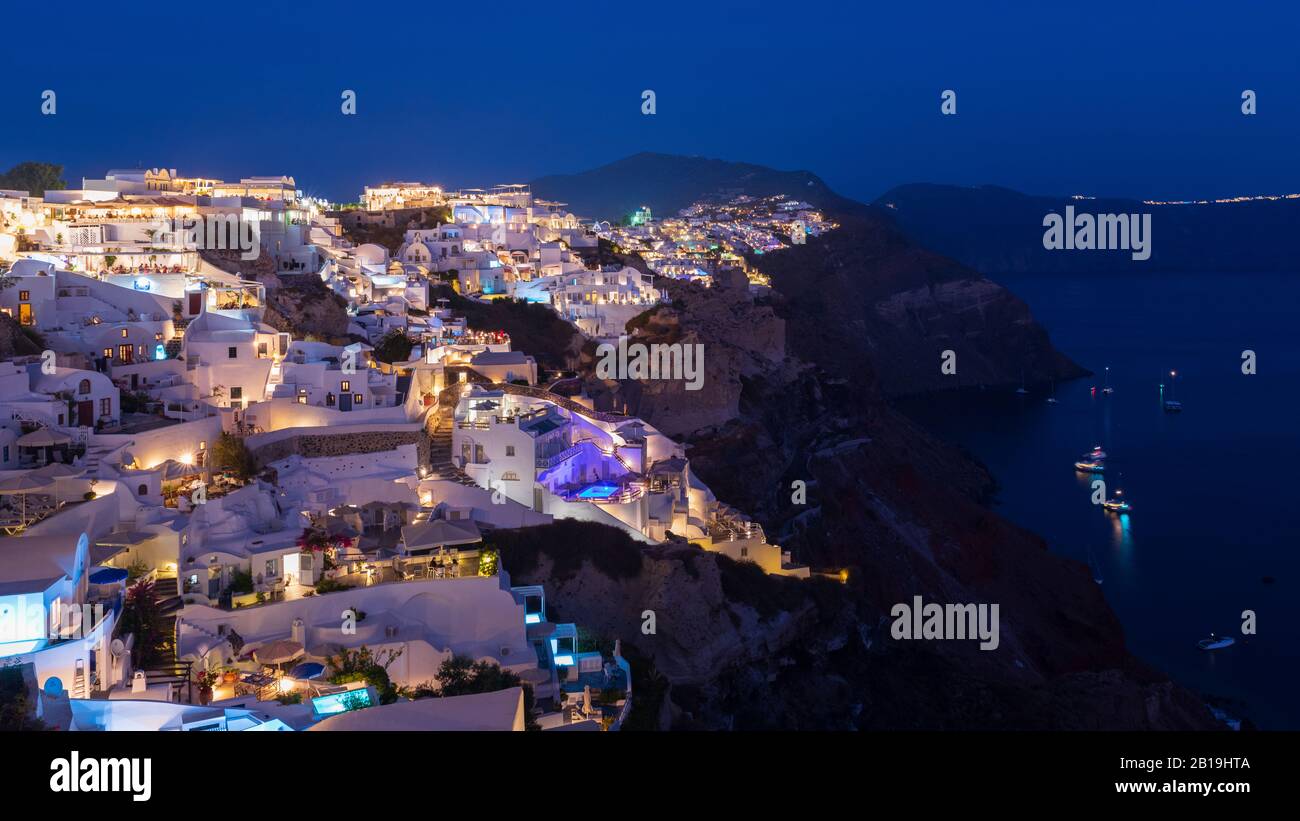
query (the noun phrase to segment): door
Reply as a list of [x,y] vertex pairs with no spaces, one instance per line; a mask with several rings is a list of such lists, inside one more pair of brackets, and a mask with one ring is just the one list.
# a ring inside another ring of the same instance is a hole
[[26,303],[21,303],[19,306],[19,318],[20,324],[25,326],[33,324],[33,317],[31,304]]
[[94,410],[94,405],[93,401],[80,401],[77,405],[77,424],[84,426],[94,426],[93,414]]
[[121,364],[128,365],[134,363],[134,346],[130,344],[123,344],[118,346],[118,359]]
[[339,398],[339,409],[342,411],[350,411],[352,408],[352,395],[349,393],[342,393]]
[[197,315],[201,312],[202,298],[202,292],[192,292],[188,295],[189,299],[189,305],[188,314],[192,316]]

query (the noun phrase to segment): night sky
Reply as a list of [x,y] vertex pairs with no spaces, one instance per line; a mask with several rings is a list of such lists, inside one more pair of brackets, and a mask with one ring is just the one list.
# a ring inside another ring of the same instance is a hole
[[[355,201],[364,183],[409,178],[455,187],[526,181],[545,174],[585,170],[642,150],[710,156],[815,172],[842,194],[870,200],[900,182],[995,183],[1033,193],[1113,195],[1170,199],[1300,191],[1300,12],[1296,4],[1038,3],[738,4],[721,9],[701,3],[421,3],[399,12],[400,3],[363,2],[146,4],[139,8],[76,1],[59,4],[8,4],[0,22],[6,32],[0,55],[0,169],[26,159],[63,163],[71,185],[114,167],[173,166],[184,174],[234,179],[255,174],[292,174],[306,192]],[[958,115],[940,116],[940,92],[958,91]],[[1241,91],[1257,91],[1259,114],[1241,115]],[[57,115],[40,115],[42,90],[57,91]],[[657,92],[658,114],[641,115],[641,90]],[[339,112],[344,88],[358,94],[357,116]]]

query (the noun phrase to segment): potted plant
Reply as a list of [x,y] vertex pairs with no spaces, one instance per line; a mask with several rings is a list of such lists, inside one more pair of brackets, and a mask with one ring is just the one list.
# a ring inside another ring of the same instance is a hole
[[239,681],[240,671],[234,667],[227,667],[223,670],[222,677],[223,683],[232,685]]
[[213,693],[212,689],[218,677],[214,671],[202,670],[195,674],[195,683],[199,686],[200,704],[205,706],[211,701]]

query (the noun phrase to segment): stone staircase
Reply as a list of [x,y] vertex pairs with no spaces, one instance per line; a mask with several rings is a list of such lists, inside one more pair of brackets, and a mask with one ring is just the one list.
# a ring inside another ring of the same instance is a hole
[[475,481],[454,464],[452,456],[452,444],[454,420],[453,416],[456,404],[458,391],[446,388],[440,395],[436,409],[435,424],[428,434],[430,441],[430,471],[429,478],[452,481],[468,486],[478,486]]
[[154,587],[161,611],[165,614],[172,614],[183,606],[183,601],[179,593],[178,581],[176,577],[156,579]]

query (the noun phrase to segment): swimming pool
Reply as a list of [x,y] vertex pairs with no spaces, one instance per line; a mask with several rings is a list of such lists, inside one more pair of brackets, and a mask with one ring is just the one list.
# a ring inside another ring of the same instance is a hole
[[584,488],[575,495],[576,498],[590,500],[599,500],[608,499],[618,494],[619,488],[617,485],[605,483],[595,483]]

